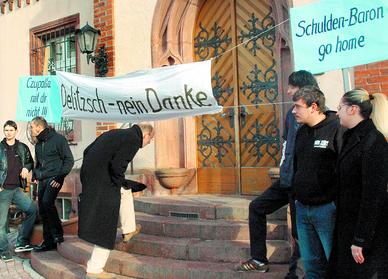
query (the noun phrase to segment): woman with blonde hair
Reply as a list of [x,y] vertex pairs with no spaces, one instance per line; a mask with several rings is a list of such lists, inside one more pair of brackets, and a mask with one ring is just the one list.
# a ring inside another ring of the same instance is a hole
[[334,241],[327,278],[388,278],[388,227],[386,223],[388,219],[388,197],[387,193],[388,173],[388,144],[386,140],[388,133],[388,101],[386,96],[380,93],[370,94],[365,89],[356,89],[343,94],[337,112],[341,125],[349,129],[344,133],[343,145],[337,165],[338,182],[336,227],[334,237]]

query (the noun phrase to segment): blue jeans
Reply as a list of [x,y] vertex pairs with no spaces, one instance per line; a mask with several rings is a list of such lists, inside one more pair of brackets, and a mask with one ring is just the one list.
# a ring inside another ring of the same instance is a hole
[[332,246],[333,235],[335,223],[336,208],[334,202],[326,204],[315,206],[304,205],[296,200],[296,218],[300,249],[302,259],[307,279],[324,278],[326,269]]
[[0,192],[0,252],[8,251],[7,227],[8,213],[11,202],[15,204],[17,208],[24,212],[26,215],[19,230],[17,241],[17,244],[29,244],[32,231],[35,222],[37,210],[35,205],[29,197],[19,187],[12,190],[5,189]]

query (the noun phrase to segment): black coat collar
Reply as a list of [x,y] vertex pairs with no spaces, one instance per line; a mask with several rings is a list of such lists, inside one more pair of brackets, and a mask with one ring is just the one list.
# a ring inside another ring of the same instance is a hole
[[358,144],[359,144],[364,137],[368,134],[369,134],[371,130],[375,129],[375,127],[371,119],[367,119],[362,121],[357,125],[353,128],[348,130],[344,133],[344,140],[345,144],[342,149],[342,151],[340,155],[340,160]]
[[134,125],[130,128],[133,129],[135,133],[139,140],[139,144],[140,148],[142,148],[143,142],[143,136],[142,131],[138,125]]

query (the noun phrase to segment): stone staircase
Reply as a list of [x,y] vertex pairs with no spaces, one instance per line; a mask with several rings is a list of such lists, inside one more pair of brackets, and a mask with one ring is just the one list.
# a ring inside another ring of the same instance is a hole
[[[111,254],[105,269],[109,272],[117,274],[117,278],[174,278],[178,279],[191,278],[195,279],[208,278],[283,278],[288,269],[287,263],[291,253],[287,238],[286,207],[268,217],[267,236],[268,257],[271,263],[269,273],[235,273],[234,268],[238,262],[249,258],[248,206],[251,198],[247,197],[203,195],[193,195],[191,196],[143,197],[135,198],[136,219],[142,226],[142,232],[128,243],[120,242],[121,236],[119,231],[115,249]],[[52,251],[44,253],[32,253],[31,258],[32,267],[46,278],[60,279],[65,278],[84,278],[86,263],[90,256],[92,245],[74,236],[68,236],[65,242],[60,245],[57,251]]]

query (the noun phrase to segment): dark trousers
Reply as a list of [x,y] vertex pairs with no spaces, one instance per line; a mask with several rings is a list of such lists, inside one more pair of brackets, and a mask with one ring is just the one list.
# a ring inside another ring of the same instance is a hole
[[294,247],[290,262],[290,272],[295,272],[297,265],[297,261],[300,256],[299,253],[299,248],[296,240],[297,236],[295,220],[295,202],[292,198],[291,189],[284,188],[280,187],[280,182],[278,179],[264,192],[250,203],[249,208],[249,223],[250,239],[251,257],[264,262],[269,262],[266,256],[267,252],[266,244],[267,224],[266,216],[286,205],[290,203],[292,228],[292,236],[295,240],[295,247]]
[[63,229],[61,223],[55,204],[56,198],[62,186],[55,188],[50,185],[52,179],[48,179],[39,182],[38,195],[38,200],[39,212],[43,225],[43,236],[44,242],[49,243],[54,243],[54,237],[63,237]]

